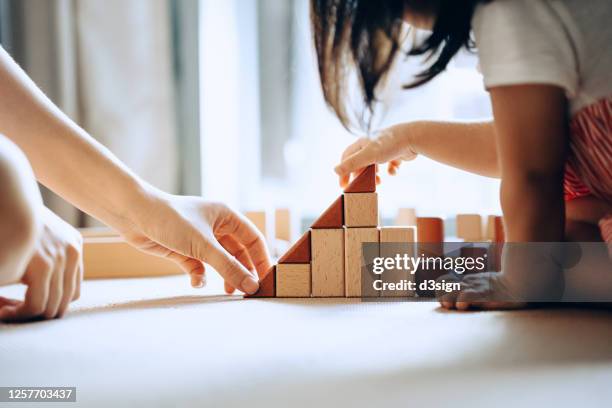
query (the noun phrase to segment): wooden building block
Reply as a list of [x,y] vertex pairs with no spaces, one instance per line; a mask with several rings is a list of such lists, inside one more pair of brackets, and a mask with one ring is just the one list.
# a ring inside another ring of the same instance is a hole
[[344,224],[344,203],[343,196],[341,196],[333,202],[331,206],[327,208],[323,214],[312,224],[311,228],[316,229],[333,229],[342,228]]
[[185,274],[176,263],[167,259],[148,254],[136,249],[119,236],[84,236],[83,251],[84,279],[103,279],[149,277]]
[[394,224],[397,226],[417,226],[417,221],[416,210],[412,208],[399,208]]
[[346,188],[344,191],[346,193],[367,193],[376,191],[376,165],[370,165],[363,170]]
[[[374,277],[370,277],[367,281],[362,282],[362,277],[366,276],[367,268],[364,261],[363,248],[364,243],[379,243],[379,232],[377,228],[347,228],[344,230],[345,236],[345,293],[346,297],[376,297],[380,294],[372,288]],[[378,256],[379,251],[377,250],[373,256]],[[368,290],[361,290],[368,288]]]
[[[395,257],[399,254],[401,257],[405,254],[411,257],[415,257],[416,248],[415,244],[416,234],[416,227],[383,227],[380,231],[380,256],[384,258]],[[410,270],[404,269],[387,270],[383,273],[382,278],[383,282],[392,283],[399,283],[403,280],[414,282],[416,277]],[[415,295],[415,290],[411,291],[407,290],[382,290],[381,297],[407,297]]]
[[275,209],[275,238],[281,240],[288,241],[292,241],[291,234],[291,215],[289,209],[283,208],[285,209]]
[[245,294],[244,297],[247,298],[271,298],[276,296],[275,283],[276,285],[276,266],[272,266],[268,271],[264,277],[260,279],[259,284],[260,285],[259,289],[255,294],[251,295]]
[[[443,220],[439,218],[423,217],[417,218],[417,255],[436,258],[444,256],[444,224]],[[417,285],[421,285],[425,281],[435,280],[446,273],[443,269],[438,270],[429,268],[431,269],[418,269],[415,275]],[[435,297],[435,291],[417,289],[417,294],[422,297]]]
[[505,240],[505,235],[503,219],[502,217],[496,216],[493,221],[494,223],[494,241],[493,239],[494,246],[493,257],[493,261],[491,266],[494,271],[502,271],[502,261],[503,247]]
[[289,264],[301,264],[310,263],[311,259],[311,234],[309,229],[280,259],[279,259],[278,263]]
[[350,227],[374,227],[378,226],[378,198],[377,193],[346,193],[344,196],[344,218],[345,226]]
[[482,239],[482,220],[480,215],[476,214],[459,214],[456,218],[456,230],[457,228],[456,236],[462,239],[466,242],[480,242]]
[[487,218],[485,235],[484,236],[487,241],[495,241],[495,222],[496,216],[494,215],[488,215]]
[[278,264],[276,268],[276,297],[311,297],[311,268],[310,264]]
[[311,240],[312,258],[311,267],[312,281],[312,297],[344,297],[345,293],[344,282],[344,229],[313,229],[311,232]]
[[417,220],[417,241],[420,243],[440,243],[444,241],[444,224],[442,218],[420,217]]
[[257,228],[263,235],[263,236],[267,238],[267,219],[265,211],[246,211],[245,215]]

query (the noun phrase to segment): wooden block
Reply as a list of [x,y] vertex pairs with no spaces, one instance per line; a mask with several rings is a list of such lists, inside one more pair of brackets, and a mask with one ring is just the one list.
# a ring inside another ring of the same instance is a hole
[[266,211],[249,211],[245,212],[245,216],[252,222],[263,235],[263,236],[267,238],[267,232]]
[[281,240],[288,241],[292,241],[291,234],[291,217],[289,209],[275,209],[275,238]]
[[[441,257],[444,253],[444,224],[443,220],[439,218],[423,217],[417,218],[417,253],[419,256],[432,257]],[[444,270],[431,270],[419,269],[415,275],[417,285],[421,285],[425,281],[434,280],[446,273]],[[423,290],[417,289],[417,294],[422,297],[431,297],[435,296],[435,292],[427,290]]]
[[279,263],[288,264],[301,264],[310,263],[311,259],[311,234],[308,230],[278,261]]
[[345,226],[350,227],[374,227],[378,226],[378,198],[377,193],[346,193],[344,196],[344,216]]
[[333,229],[342,228],[344,224],[344,211],[343,209],[344,205],[343,196],[341,196],[333,202],[331,206],[327,208],[323,214],[312,224],[311,228],[316,229]]
[[185,274],[178,265],[170,260],[145,253],[133,247],[122,238],[118,236],[93,236],[84,238],[83,251],[84,279],[103,279],[149,277]]
[[495,220],[496,216],[492,215],[488,215],[487,218],[484,236],[487,241],[494,241],[495,239]]
[[440,243],[444,241],[444,224],[442,218],[420,217],[417,220],[417,241],[420,243]]
[[[377,228],[345,228],[344,232],[345,234],[345,291],[346,297],[378,297],[378,292],[373,289],[372,284],[374,279],[369,279],[365,282],[362,282],[362,278],[367,270],[364,260],[363,251],[363,243],[379,243],[379,232]],[[378,256],[379,251],[377,250],[373,256]],[[372,290],[363,291],[363,289],[367,288]]]
[[399,208],[395,221],[396,226],[417,226],[417,221],[416,210],[412,208]]
[[259,285],[260,285],[259,289],[255,294],[251,295],[245,294],[244,297],[247,298],[271,298],[276,296],[275,283],[276,285],[276,266],[272,266],[263,278],[260,278]]
[[88,238],[103,237],[120,237],[119,233],[107,227],[89,227],[87,228],[80,228],[78,229],[84,239]]
[[494,219],[494,241],[498,243],[504,243],[505,241],[505,232],[504,228],[503,217],[497,216]]
[[311,232],[311,238],[312,260],[311,264],[312,284],[312,297],[344,297],[344,229],[313,229]]
[[[395,257],[398,253],[401,257],[405,254],[411,257],[415,256],[416,249],[415,245],[416,233],[416,227],[383,227],[380,231],[380,256],[384,258]],[[384,272],[382,276],[383,282],[394,283],[398,283],[404,280],[414,282],[416,277],[410,270],[402,269],[392,269]],[[405,290],[382,290],[381,297],[407,297],[415,295],[415,291]]]
[[276,268],[276,297],[311,297],[311,268],[310,264],[278,264]]
[[480,215],[476,214],[459,214],[456,218],[456,230],[457,228],[456,236],[462,239],[466,242],[480,242],[482,239],[482,220]]
[[376,165],[370,165],[363,170],[346,188],[344,191],[346,193],[368,193],[376,191]]

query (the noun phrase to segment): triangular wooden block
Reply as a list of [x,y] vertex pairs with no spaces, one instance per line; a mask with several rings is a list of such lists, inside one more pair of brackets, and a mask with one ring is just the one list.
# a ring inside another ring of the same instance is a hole
[[367,193],[376,191],[376,170],[375,165],[370,165],[363,170],[346,188],[344,191],[346,193]]
[[247,298],[262,298],[275,297],[276,295],[275,287],[276,277],[276,266],[272,266],[265,276],[259,281],[260,288],[255,294],[251,295],[246,294],[244,297]]
[[310,263],[311,257],[310,235],[310,231],[307,231],[278,261],[279,264],[305,264]]
[[311,228],[316,229],[325,229],[342,228],[344,223],[343,214],[344,216],[343,205],[343,196],[340,196],[316,221],[312,224]]

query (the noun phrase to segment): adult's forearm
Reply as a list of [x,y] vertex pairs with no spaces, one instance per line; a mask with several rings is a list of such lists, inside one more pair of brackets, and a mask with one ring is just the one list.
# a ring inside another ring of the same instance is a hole
[[426,121],[419,121],[395,126],[393,131],[404,135],[415,152],[438,162],[466,171],[489,177],[499,177],[499,172],[493,124],[491,122],[461,123]]
[[107,149],[97,142],[56,107],[35,85],[4,50],[0,50],[0,132],[6,135],[24,151],[34,170],[37,180],[79,208],[112,226],[119,227],[128,219],[132,206],[142,198],[145,185]]

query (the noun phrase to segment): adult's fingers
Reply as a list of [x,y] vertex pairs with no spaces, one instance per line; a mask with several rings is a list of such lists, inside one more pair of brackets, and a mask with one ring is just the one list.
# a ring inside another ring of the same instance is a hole
[[[206,270],[202,261],[178,253],[164,248],[163,251],[158,249],[156,253],[163,253],[163,257],[164,257],[178,264],[180,268],[190,276],[191,284],[192,288],[203,288],[206,284]],[[162,246],[155,244],[160,247]]]
[[64,273],[63,292],[57,315],[60,317],[64,315],[70,303],[74,297],[74,292],[76,288],[77,284],[79,263],[80,253],[78,249],[70,247],[67,248],[66,255],[66,263]]
[[52,275],[49,288],[49,296],[44,314],[45,319],[51,319],[56,317],[63,297],[64,277],[66,263],[65,254],[59,252],[55,257]]
[[210,243],[204,252],[206,255],[205,262],[211,265],[224,279],[231,286],[239,289],[245,293],[250,294],[254,294],[259,288],[259,284],[252,274],[235,258],[218,243]]
[[77,272],[76,285],[72,300],[75,301],[79,299],[80,298],[81,290],[81,284],[83,280],[84,271],[83,260],[81,255],[79,258],[79,260]]
[[[253,272],[255,269],[248,252],[244,246],[238,242],[230,235],[222,236],[218,240],[225,249],[227,251],[232,255],[246,268],[250,271]],[[226,282],[224,286],[227,294],[232,294],[236,289]]]
[[5,306],[0,309],[0,320],[12,322],[17,322],[31,320],[41,316],[45,312],[49,293],[49,287],[53,264],[49,261],[39,256],[35,256],[28,267],[25,277],[24,282],[27,286],[24,301],[15,306]]
[[[262,235],[252,223],[242,216],[230,210],[224,223],[215,234],[219,236],[228,236],[240,246],[232,246],[236,251],[229,250],[231,253],[238,258],[241,263],[248,269],[252,270],[253,266],[259,277],[264,276],[271,266],[270,258]],[[243,256],[242,249],[246,250],[246,254],[250,260],[250,265]],[[226,239],[225,243],[229,243]]]

